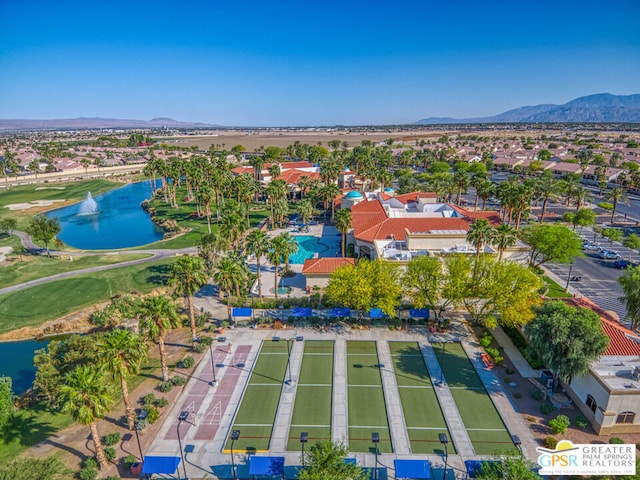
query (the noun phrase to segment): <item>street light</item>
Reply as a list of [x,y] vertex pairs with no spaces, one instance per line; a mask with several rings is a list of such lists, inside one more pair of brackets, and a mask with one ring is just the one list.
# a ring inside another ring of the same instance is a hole
[[373,432],[371,435],[371,440],[374,445],[375,462],[374,479],[378,480],[378,445],[380,440],[378,432]]
[[448,462],[448,447],[447,449],[448,440],[447,436],[444,432],[439,434],[439,439],[440,443],[444,445],[445,451],[445,463],[443,475],[443,480],[446,480],[446,474]]
[[518,437],[520,436],[513,434],[515,435],[511,435],[512,440],[513,442],[521,453],[522,453],[521,443],[522,443],[520,438]]
[[181,459],[183,466],[184,479],[187,479],[186,467],[183,452],[181,441],[180,428],[182,422],[187,420],[189,415],[189,410],[184,410],[186,411],[181,411],[178,417],[177,433],[178,437],[180,451]]
[[140,421],[144,420],[146,419],[148,415],[148,411],[146,410],[141,410],[139,415],[137,416],[134,428],[135,433],[140,454],[140,459],[143,463],[144,459],[138,432],[140,428]]
[[574,262],[570,262],[569,272],[568,275],[565,288],[565,292],[568,292],[569,288],[570,279],[571,279],[572,268],[574,264]]
[[234,459],[233,450],[234,442],[239,439],[240,434],[240,430],[233,430],[231,434],[231,444],[230,448],[231,452],[231,456],[232,470],[233,480],[236,480],[236,475]]
[[303,469],[305,467],[304,450],[305,444],[307,443],[308,439],[308,432],[301,432],[300,436],[301,448],[301,457],[302,465]]
[[209,347],[211,358],[211,363],[213,375],[213,379],[209,384],[212,386],[216,386],[217,382],[215,371],[215,367],[212,343],[211,344],[210,342]]
[[294,342],[294,339],[286,339],[288,355],[287,361],[288,381],[287,379],[285,383],[290,385],[292,381],[291,377],[290,356],[291,350],[290,345],[293,340]]

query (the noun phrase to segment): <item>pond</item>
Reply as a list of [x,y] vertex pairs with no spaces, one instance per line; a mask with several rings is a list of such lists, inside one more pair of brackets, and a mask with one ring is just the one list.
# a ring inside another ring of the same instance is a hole
[[50,340],[27,340],[29,341],[9,342],[0,342],[0,359],[4,359],[0,364],[0,376],[8,376],[12,378],[14,394],[19,395],[23,393],[31,387],[35,377],[35,368],[33,365],[33,357],[36,350],[45,348],[48,344]]
[[[163,239],[163,231],[152,222],[149,215],[140,205],[145,199],[151,198],[152,188],[150,181],[144,181],[126,185],[110,191],[91,199],[90,194],[83,202],[48,212],[47,217],[59,217],[61,231],[58,236],[65,244],[80,249],[94,250],[128,248],[147,244]],[[86,208],[89,202],[95,202],[95,208]]]

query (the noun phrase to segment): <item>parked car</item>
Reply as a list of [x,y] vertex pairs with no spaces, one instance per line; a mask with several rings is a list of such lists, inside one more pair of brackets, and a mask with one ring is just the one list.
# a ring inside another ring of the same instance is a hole
[[583,244],[583,250],[592,251],[598,251],[602,250],[600,246],[598,244],[592,243],[585,243],[587,244]]
[[619,269],[625,269],[635,267],[639,266],[637,265],[639,264],[630,261],[628,260],[620,259],[615,262],[614,261],[614,266]]
[[607,250],[604,250],[600,251],[599,256],[601,259],[605,259],[609,260],[613,259],[614,260],[618,260],[621,258],[619,254],[613,251]]

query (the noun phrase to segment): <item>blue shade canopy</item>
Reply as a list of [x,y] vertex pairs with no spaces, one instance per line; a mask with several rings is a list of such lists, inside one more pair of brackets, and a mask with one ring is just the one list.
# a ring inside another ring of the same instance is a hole
[[349,317],[351,313],[350,309],[348,308],[343,308],[335,307],[331,309],[331,314],[330,312],[331,317]]
[[167,456],[145,456],[144,459],[141,473],[149,475],[158,474],[166,474],[173,475],[178,467],[181,460],[181,457]]
[[296,317],[308,317],[312,316],[312,308],[302,307],[295,307],[293,310],[293,316]]
[[482,469],[485,464],[500,463],[499,461],[477,460],[467,460],[464,462],[468,477],[471,478],[475,478],[480,473]]
[[250,475],[259,475],[282,476],[284,471],[284,465],[285,457],[258,456],[251,456],[249,470]]
[[369,314],[370,318],[375,319],[382,318],[386,318],[390,317],[387,314],[383,313],[382,309],[378,308],[371,308],[369,312]]
[[422,308],[418,309],[410,309],[410,316],[416,318],[428,318],[429,316],[429,309],[427,308]]
[[357,462],[356,458],[345,458],[344,462],[346,466],[347,465],[352,464],[356,464]]
[[232,309],[232,316],[237,317],[251,317],[252,315],[252,309],[250,308],[241,308],[237,307]]
[[431,479],[431,463],[427,460],[394,460],[396,475],[395,474],[396,479]]

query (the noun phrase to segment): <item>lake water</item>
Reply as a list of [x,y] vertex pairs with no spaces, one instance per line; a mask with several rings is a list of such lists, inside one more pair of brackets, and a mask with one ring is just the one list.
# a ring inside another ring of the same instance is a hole
[[13,390],[14,394],[21,394],[31,387],[35,376],[35,368],[33,365],[33,358],[35,350],[44,349],[50,341],[46,340],[39,341],[33,340],[28,341],[14,342],[0,342],[0,376],[8,376],[12,378],[13,382]]
[[152,222],[148,213],[143,210],[140,205],[143,200],[151,198],[152,190],[149,180],[123,186],[105,193],[94,198],[98,211],[90,215],[78,215],[81,203],[48,212],[47,217],[58,217],[61,225],[61,231],[58,237],[66,244],[79,249],[97,250],[104,249],[115,249],[139,246],[163,239],[163,231]]

